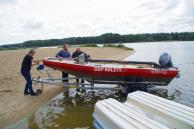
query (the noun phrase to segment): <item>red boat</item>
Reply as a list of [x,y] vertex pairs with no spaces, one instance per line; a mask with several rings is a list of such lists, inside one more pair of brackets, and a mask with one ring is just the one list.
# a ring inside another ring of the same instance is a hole
[[137,84],[156,85],[166,86],[178,75],[178,71],[176,68],[170,67],[166,67],[164,68],[160,65],[156,63],[152,62],[148,62],[126,61],[104,60],[89,60],[86,62],[78,63],[78,61],[74,60],[69,60],[54,58],[48,58],[44,60],[43,61],[44,65],[51,68],[68,73],[77,77],[85,79],[93,83],[104,83],[113,84],[111,83],[118,84]]

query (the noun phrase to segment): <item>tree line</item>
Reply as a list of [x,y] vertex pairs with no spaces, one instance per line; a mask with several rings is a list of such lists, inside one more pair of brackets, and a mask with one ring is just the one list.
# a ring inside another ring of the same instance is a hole
[[148,42],[167,41],[193,41],[194,39],[194,32],[179,32],[181,33],[176,32],[174,33],[153,33],[135,34],[129,34],[123,35],[112,33],[106,33],[99,36],[95,36],[79,37],[72,37],[60,39],[56,39],[38,40],[32,40],[26,41],[22,43],[13,44],[9,45],[4,45],[0,46],[0,48],[22,48],[37,47],[56,46],[66,43],[70,45],[75,45],[94,44],[105,44],[122,43],[141,42]]

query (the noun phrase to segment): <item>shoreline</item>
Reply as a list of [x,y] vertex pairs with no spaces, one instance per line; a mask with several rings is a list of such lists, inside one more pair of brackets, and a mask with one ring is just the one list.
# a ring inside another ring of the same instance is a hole
[[[0,69],[4,74],[0,76],[0,81],[1,85],[0,96],[0,128],[3,128],[16,122],[17,122],[26,116],[30,113],[37,110],[41,105],[46,103],[55,96],[60,93],[64,90],[64,88],[60,86],[49,86],[45,85],[43,93],[41,95],[32,97],[33,96],[24,96],[23,93],[24,84],[24,80],[20,74],[19,69],[20,71],[20,64],[24,55],[26,54],[28,50],[26,49],[24,50],[2,51],[0,51],[1,55],[0,54],[1,62],[5,65],[2,65]],[[116,48],[103,48],[97,47],[93,48],[89,47],[81,47],[82,50],[87,53],[90,54],[93,59],[111,59],[122,60],[134,53],[135,52],[131,50],[127,50]],[[61,48],[45,48],[43,49],[37,49],[37,52],[35,58],[44,58],[46,57],[55,55],[60,49]],[[32,68],[32,77],[36,76],[40,74],[41,76],[44,75],[35,70],[37,69],[35,68],[36,67]],[[55,71],[53,71],[53,76],[61,76],[61,72]],[[74,48],[69,48],[70,52],[72,53],[72,51],[76,49]],[[33,86],[34,89],[37,89],[38,86],[34,85]],[[9,54],[10,58],[6,58]]]

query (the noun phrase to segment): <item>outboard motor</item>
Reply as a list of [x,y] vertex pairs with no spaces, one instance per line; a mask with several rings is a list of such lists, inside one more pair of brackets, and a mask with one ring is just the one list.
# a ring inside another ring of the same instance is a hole
[[162,68],[166,68],[173,67],[173,63],[172,62],[171,57],[168,53],[164,52],[166,53],[161,54],[159,58],[159,63]]

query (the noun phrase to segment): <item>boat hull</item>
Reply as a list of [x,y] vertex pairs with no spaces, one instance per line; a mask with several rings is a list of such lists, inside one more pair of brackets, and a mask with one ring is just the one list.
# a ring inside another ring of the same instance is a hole
[[162,85],[164,86],[169,84],[172,80],[178,74],[177,70],[172,68],[168,69],[152,68],[130,68],[124,67],[126,68],[118,67],[114,67],[108,66],[110,67],[105,66],[102,64],[93,65],[93,66],[88,65],[76,64],[68,63],[68,61],[58,61],[48,60],[44,60],[43,63],[48,67],[64,72],[71,74],[79,78],[83,78],[87,80],[91,81],[95,83],[119,83],[117,84],[124,83],[130,83],[128,84],[135,83],[144,83],[156,85]]

